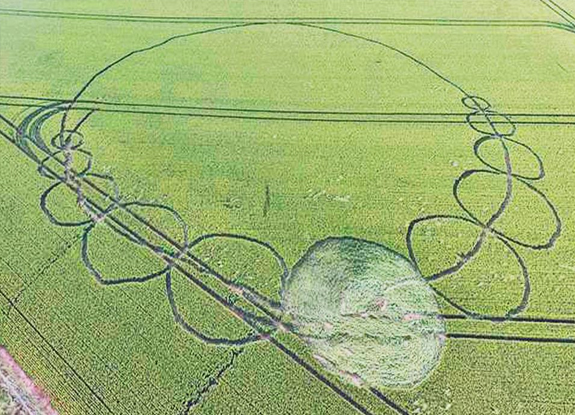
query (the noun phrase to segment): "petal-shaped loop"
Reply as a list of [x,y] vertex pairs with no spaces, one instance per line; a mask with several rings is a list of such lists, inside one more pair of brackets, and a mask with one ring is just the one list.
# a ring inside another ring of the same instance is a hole
[[[547,249],[554,245],[561,232],[562,226],[561,220],[556,209],[547,196],[526,180],[513,177],[511,185],[511,192],[512,196],[500,216],[491,227],[492,231],[502,238],[521,246],[536,250]],[[501,201],[505,198],[507,184],[506,175],[497,171],[487,170],[468,170],[457,179],[454,185],[454,195],[458,204],[473,220],[482,226],[486,226],[495,208],[489,199],[482,199],[474,189],[500,189]],[[529,228],[513,226],[516,217],[528,218],[533,227]],[[532,231],[537,228],[537,232]]]
[[[40,205],[41,209],[51,223],[59,226],[68,227],[73,227],[86,225],[90,223],[91,219],[79,208],[73,209],[74,206],[77,205],[77,197],[74,192],[67,188],[66,183],[58,181],[47,188],[42,194],[40,198]],[[67,200],[66,213],[70,214],[70,208],[76,211],[72,214],[77,217],[82,217],[86,219],[77,218],[76,220],[66,220],[58,218],[59,215],[55,214],[50,206],[51,205],[50,201],[56,194],[60,202],[65,197]]]
[[[525,144],[510,138],[505,138],[505,144],[509,152],[512,166],[512,177],[521,178],[527,180],[538,180],[544,178],[545,174],[542,159],[530,147]],[[498,145],[501,138],[494,136],[484,136],[475,142],[474,149],[475,154],[480,161],[486,166],[498,172],[506,174],[505,157],[502,146]],[[494,161],[495,155],[498,161]]]
[[[249,236],[225,233],[205,234],[190,243],[190,249],[195,258],[199,260],[208,272],[240,288],[275,308],[282,306],[278,301],[268,298],[278,294],[281,298],[289,271],[287,264],[279,252],[268,243]],[[277,280],[273,280],[273,276],[280,276]],[[233,281],[229,276],[235,276]],[[276,291],[279,283],[279,293]]]
[[[230,338],[223,336],[214,336],[205,334],[201,329],[193,326],[190,322],[190,318],[194,314],[187,313],[188,317],[185,316],[186,313],[182,309],[178,308],[176,298],[174,294],[174,287],[173,283],[172,272],[168,271],[166,275],[166,292],[175,321],[187,332],[203,342],[209,344],[224,346],[240,346],[262,340],[262,336],[250,330],[247,334],[234,338]],[[238,331],[236,326],[235,328],[227,327],[233,331]],[[190,293],[192,295],[201,295],[201,293]],[[201,318],[205,320],[206,315]],[[202,324],[201,323],[198,319],[198,324]],[[216,331],[219,327],[215,327]]]
[[469,316],[479,318],[489,315],[497,315],[514,316],[527,308],[530,292],[530,284],[528,271],[522,258],[508,241],[493,233],[488,232],[479,224],[468,218],[448,215],[433,215],[414,220],[408,228],[407,243],[410,258],[426,279],[434,282],[432,287],[436,293],[452,306]]
[[[150,218],[158,218],[158,212],[166,225],[172,225],[180,229],[184,239],[183,246],[187,245],[187,226],[179,215],[172,208],[154,203],[132,202],[123,204],[116,201],[106,210],[99,215],[100,221],[94,223],[85,230],[82,240],[82,257],[85,265],[98,282],[106,285],[144,282],[164,274],[174,266],[174,260],[180,256],[179,250],[166,243],[156,243],[154,232],[150,232],[146,225],[156,226],[149,222]],[[106,216],[119,214],[121,208],[128,209],[135,215],[145,221],[144,226],[136,227],[136,221],[127,226],[122,220],[103,220]],[[126,262],[121,259],[128,255],[132,260]],[[122,252],[122,256],[114,255],[113,252]]]

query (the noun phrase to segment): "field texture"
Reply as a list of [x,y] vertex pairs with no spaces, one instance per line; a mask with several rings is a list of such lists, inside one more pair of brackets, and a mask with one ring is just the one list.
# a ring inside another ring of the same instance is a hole
[[[284,1],[143,1],[0,0],[0,342],[62,415],[107,414],[470,414],[575,414],[575,147],[575,3],[571,0],[520,0]],[[12,399],[7,390],[0,390],[0,408]]]

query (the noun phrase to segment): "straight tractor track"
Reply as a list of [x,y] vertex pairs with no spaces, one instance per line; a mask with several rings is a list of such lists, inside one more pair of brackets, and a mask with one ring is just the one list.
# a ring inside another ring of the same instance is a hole
[[[104,400],[84,378],[64,357],[46,338],[34,324],[27,317],[2,289],[0,287],[0,296],[6,300],[12,310],[14,310],[39,337],[50,349],[70,370],[90,392],[93,397],[105,408],[108,413],[112,414],[114,413]],[[0,130],[1,135],[5,136],[4,132]]]
[[43,18],[103,21],[110,21],[140,23],[198,24],[263,23],[300,23],[323,24],[350,24],[373,25],[427,26],[450,26],[465,27],[469,26],[488,27],[544,27],[575,32],[575,28],[570,24],[565,24],[553,21],[528,19],[439,19],[380,18],[368,17],[364,18],[342,17],[221,17],[207,17],[157,16],[113,14],[83,13],[0,8],[0,15]]
[[567,26],[571,28],[571,29],[575,29],[575,16],[562,7],[553,0],[539,0],[540,2],[552,11],[563,20],[567,22]]
[[[96,101],[79,101],[82,104],[94,104],[92,105],[75,105],[74,110],[92,111],[103,113],[132,114],[205,118],[272,121],[314,122],[340,123],[413,124],[466,125],[465,117],[466,113],[452,112],[366,112],[282,110],[199,107],[145,104],[133,104]],[[508,115],[516,125],[545,125],[564,126],[575,125],[575,114],[557,113],[509,113]],[[43,108],[43,104],[19,103],[0,101],[0,106],[6,106],[28,108]],[[215,113],[162,111],[144,109],[149,108],[171,108],[181,110],[209,111]],[[234,115],[238,113],[254,114],[277,114],[276,116],[254,115]],[[45,99],[46,101],[66,105],[66,101]],[[334,115],[339,115],[347,118],[330,118]],[[515,117],[526,118],[528,120],[516,120]],[[494,121],[495,126],[505,121]],[[477,123],[489,124],[486,120]],[[125,109],[121,107],[130,107],[138,109]],[[529,118],[541,118],[538,120],[529,120]],[[564,120],[557,120],[557,118],[567,118]],[[112,108],[108,106],[118,107],[120,108]],[[313,115],[311,117],[301,115]]]

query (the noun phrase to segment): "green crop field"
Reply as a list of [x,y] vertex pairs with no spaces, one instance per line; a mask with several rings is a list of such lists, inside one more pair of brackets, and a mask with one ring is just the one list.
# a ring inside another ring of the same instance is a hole
[[575,415],[575,2],[571,0],[488,0],[290,1],[0,0],[0,350],[8,368],[0,370],[0,412],[29,396],[61,415],[322,414]]

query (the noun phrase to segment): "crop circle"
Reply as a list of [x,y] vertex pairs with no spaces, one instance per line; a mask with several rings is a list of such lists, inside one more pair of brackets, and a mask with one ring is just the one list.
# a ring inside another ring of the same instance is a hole
[[382,245],[353,238],[328,238],[313,245],[293,269],[287,281],[283,299],[285,309],[293,319],[296,332],[308,342],[316,359],[329,370],[354,383],[388,387],[412,386],[421,382],[438,364],[444,342],[445,324],[440,318],[434,292],[406,258]]

